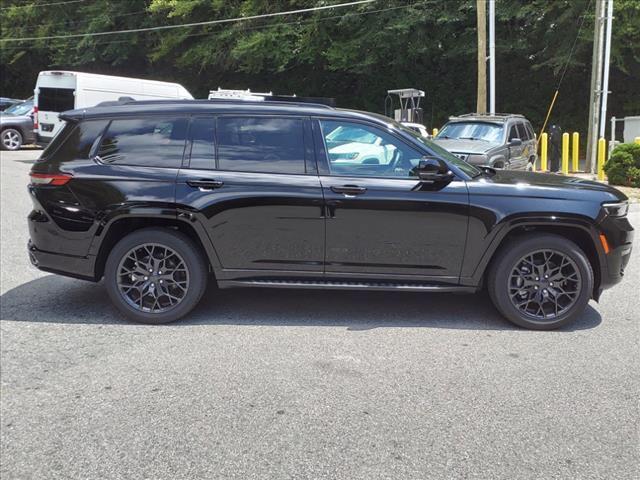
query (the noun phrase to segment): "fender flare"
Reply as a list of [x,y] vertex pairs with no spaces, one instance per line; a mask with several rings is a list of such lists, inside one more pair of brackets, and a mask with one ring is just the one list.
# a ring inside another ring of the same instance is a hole
[[222,268],[219,258],[205,227],[196,214],[187,210],[168,205],[140,206],[130,205],[110,211],[100,219],[92,239],[88,254],[96,258],[103,253],[102,248],[110,230],[119,222],[125,220],[140,219],[151,223],[155,220],[177,225],[182,225],[193,230],[204,249],[214,272]]
[[595,222],[587,216],[569,215],[559,213],[530,216],[517,216],[503,219],[501,223],[494,227],[495,232],[486,249],[469,276],[461,276],[460,280],[462,285],[480,285],[487,268],[507,236],[518,230],[526,231],[528,229],[534,230],[538,228],[552,228],[577,229],[587,234],[596,253],[598,274],[606,271],[605,254],[598,240],[598,234]]

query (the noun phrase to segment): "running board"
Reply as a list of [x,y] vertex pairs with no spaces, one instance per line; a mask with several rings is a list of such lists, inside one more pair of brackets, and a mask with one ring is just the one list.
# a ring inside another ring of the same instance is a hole
[[267,280],[254,279],[250,280],[230,280],[218,282],[220,288],[245,287],[284,288],[327,289],[370,290],[393,291],[407,291],[473,293],[477,291],[477,287],[454,285],[444,285],[423,283],[391,282],[336,281],[329,280],[325,281],[313,280]]

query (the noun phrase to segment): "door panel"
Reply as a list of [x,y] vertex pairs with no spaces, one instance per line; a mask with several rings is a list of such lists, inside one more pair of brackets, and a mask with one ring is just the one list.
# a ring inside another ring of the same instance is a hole
[[468,218],[468,194],[465,182],[455,181],[438,190],[420,190],[419,181],[412,179],[396,179],[322,176],[321,181],[327,205],[326,238],[326,272],[385,275],[415,275],[438,278],[442,281],[456,282],[460,272],[465,244]]
[[[323,200],[318,176],[249,173],[186,169],[182,169],[179,174],[176,194],[177,202],[199,212],[221,263],[224,269],[309,271],[320,274],[324,258],[324,233]],[[207,186],[195,182],[212,182]]]

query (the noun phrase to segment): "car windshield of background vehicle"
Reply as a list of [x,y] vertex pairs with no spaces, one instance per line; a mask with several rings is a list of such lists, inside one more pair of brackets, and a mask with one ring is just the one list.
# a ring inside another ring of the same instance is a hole
[[470,164],[460,159],[445,149],[415,132],[410,128],[398,123],[393,122],[395,126],[407,133],[428,147],[429,149],[449,163],[452,164],[469,176],[473,178],[481,174],[481,170]]
[[33,101],[29,101],[13,105],[5,110],[3,113],[6,114],[16,115],[17,116],[28,115],[33,108]]
[[503,135],[503,127],[492,123],[474,122],[456,122],[446,125],[437,135],[437,139],[458,139],[481,140],[493,143],[501,143]]

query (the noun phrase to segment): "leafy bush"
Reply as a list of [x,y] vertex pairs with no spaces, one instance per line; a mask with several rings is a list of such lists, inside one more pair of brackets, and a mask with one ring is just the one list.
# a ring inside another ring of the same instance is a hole
[[609,183],[613,185],[619,185],[635,187],[640,187],[640,144],[622,144],[614,149],[609,160],[604,164],[604,170],[607,175]]

